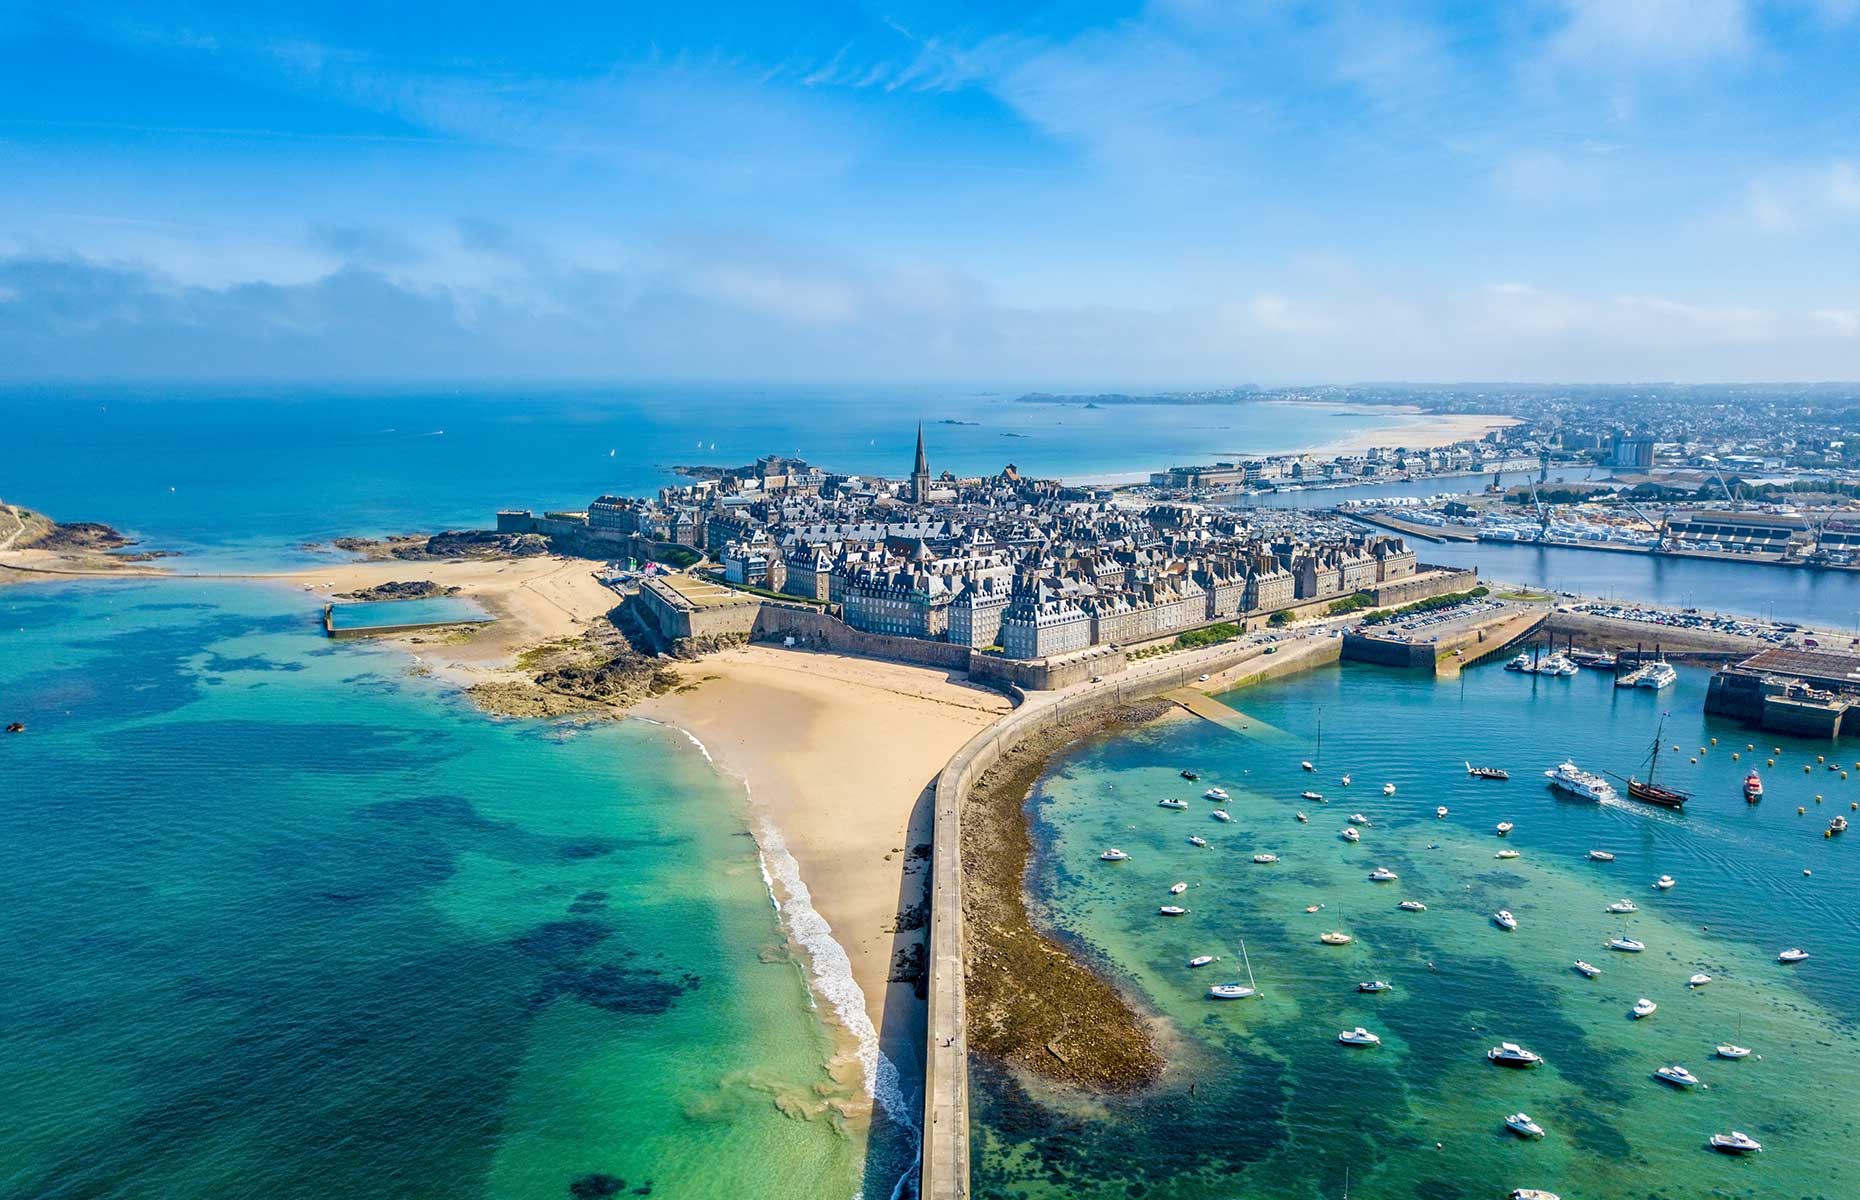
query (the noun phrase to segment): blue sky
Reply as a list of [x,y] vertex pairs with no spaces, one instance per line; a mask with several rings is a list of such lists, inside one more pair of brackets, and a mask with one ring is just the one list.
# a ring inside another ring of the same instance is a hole
[[1860,379],[1860,0],[1516,0],[1512,3],[887,3],[545,6],[15,3],[0,3],[0,378],[141,376],[979,381],[1102,386],[1377,380]]

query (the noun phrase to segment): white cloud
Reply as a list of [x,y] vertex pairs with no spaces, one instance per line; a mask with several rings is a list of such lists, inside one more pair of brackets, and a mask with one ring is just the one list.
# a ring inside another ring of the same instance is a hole
[[1750,221],[1763,231],[1775,233],[1801,231],[1860,216],[1860,167],[1850,160],[1834,160],[1821,166],[1784,168],[1769,172],[1751,180],[1746,189],[1746,210]]
[[1686,67],[1746,56],[1753,48],[1749,10],[1744,0],[1557,0],[1564,22],[1548,42],[1551,55],[1566,66],[1585,70],[1658,65]]

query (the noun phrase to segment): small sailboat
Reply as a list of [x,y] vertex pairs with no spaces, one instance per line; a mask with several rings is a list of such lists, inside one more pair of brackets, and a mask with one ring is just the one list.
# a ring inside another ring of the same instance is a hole
[[1594,861],[1601,862],[1610,862],[1615,861],[1616,856],[1614,853],[1605,851],[1592,849],[1588,853],[1588,858]]
[[1346,827],[1341,832],[1339,836],[1346,841],[1354,843],[1360,841],[1360,834],[1356,828],[1352,827]]
[[1204,848],[1208,846],[1206,839],[1196,835],[1192,835],[1187,839],[1190,844],[1199,848]]
[[1631,1010],[1633,1017],[1637,1020],[1652,1016],[1659,1006],[1650,999],[1643,997],[1636,1001]]
[[1231,821],[1231,815],[1224,810],[1214,810],[1211,814],[1212,818],[1223,823]]
[[1488,1060],[1499,1065],[1517,1068],[1534,1068],[1544,1061],[1541,1055],[1524,1048],[1516,1043],[1505,1042],[1488,1050]]
[[1573,965],[1574,969],[1588,978],[1596,978],[1600,973],[1600,969],[1583,960],[1576,960]]
[[1100,856],[1101,861],[1110,862],[1117,862],[1126,861],[1131,857],[1128,853],[1116,848],[1106,849]]
[[1492,919],[1499,927],[1508,931],[1515,931],[1518,927],[1518,921],[1509,910],[1501,909],[1494,914]]
[[1352,940],[1350,935],[1337,931],[1328,931],[1320,934],[1319,941],[1326,945],[1338,946],[1349,944]]
[[1722,1152],[1737,1155],[1761,1152],[1763,1148],[1761,1144],[1744,1133],[1735,1130],[1728,1133],[1712,1134],[1709,1140],[1712,1147]]
[[1257,864],[1268,865],[1279,861],[1279,857],[1275,854],[1267,852],[1264,852],[1253,855],[1252,861]]
[[1495,827],[1496,835],[1502,837],[1507,836],[1515,827],[1510,821],[1501,821]]
[[1337,1039],[1339,1043],[1350,1046],[1371,1047],[1380,1045],[1381,1039],[1363,1027],[1359,1026],[1353,1029],[1340,1032]]
[[1159,914],[1171,917],[1185,915],[1190,911],[1184,907],[1176,905],[1165,905],[1159,907]]
[[1424,912],[1428,909],[1424,903],[1413,900],[1402,900],[1397,907],[1402,910],[1413,912]]
[[1654,1073],[1657,1078],[1681,1088],[1691,1088],[1700,1086],[1701,1082],[1699,1078],[1681,1065],[1673,1064],[1658,1068]]
[[1185,892],[1189,885],[1184,881],[1179,881],[1168,888],[1171,895],[1179,895]]
[[1749,1048],[1733,1043],[1725,1043],[1717,1046],[1714,1050],[1719,1058],[1730,1060],[1739,1060],[1749,1057],[1752,1052]]
[[1526,1113],[1519,1112],[1506,1116],[1506,1125],[1514,1131],[1527,1138],[1540,1139],[1546,1135],[1542,1127],[1531,1119]]
[[1669,890],[1675,886],[1676,881],[1669,875],[1661,875],[1652,885],[1653,889],[1658,890]]
[[1628,937],[1624,934],[1610,939],[1606,944],[1608,948],[1621,952],[1630,953],[1642,953],[1646,948],[1644,943]]
[[1240,946],[1249,981],[1245,986],[1235,982],[1213,985],[1209,992],[1211,998],[1225,1000],[1250,998],[1258,995],[1257,984],[1250,966],[1250,959],[1242,939]]
[[1778,961],[1787,964],[1798,963],[1807,959],[1812,956],[1808,952],[1799,948],[1789,948],[1778,954]]
[[1158,806],[1168,809],[1177,810],[1186,810],[1189,806],[1186,801],[1176,798],[1165,798],[1158,801]]

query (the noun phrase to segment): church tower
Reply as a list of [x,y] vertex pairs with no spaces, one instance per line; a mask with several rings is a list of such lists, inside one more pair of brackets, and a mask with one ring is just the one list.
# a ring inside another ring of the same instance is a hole
[[920,505],[927,503],[930,483],[930,477],[924,445],[921,421],[918,426],[915,459],[911,477],[911,494],[913,503]]

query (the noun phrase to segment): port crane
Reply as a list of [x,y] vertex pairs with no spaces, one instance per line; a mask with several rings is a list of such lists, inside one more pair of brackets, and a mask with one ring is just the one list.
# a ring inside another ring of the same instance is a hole
[[1727,502],[1734,511],[1739,505],[1721,469],[1719,461],[1715,456],[1705,455],[1700,459],[1710,466],[1716,479],[1724,493]]
[[1656,541],[1652,548],[1653,553],[1664,553],[1667,549],[1667,539],[1668,527],[1673,511],[1669,506],[1663,512],[1660,520],[1656,522],[1651,518],[1638,506],[1629,501],[1623,500],[1624,504],[1627,508],[1655,531]]

